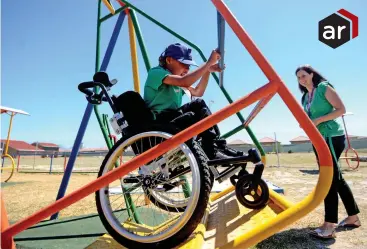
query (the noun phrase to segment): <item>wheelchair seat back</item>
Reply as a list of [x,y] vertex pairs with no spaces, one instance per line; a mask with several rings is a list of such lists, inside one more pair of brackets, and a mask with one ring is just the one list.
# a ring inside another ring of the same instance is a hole
[[112,98],[117,109],[122,112],[129,126],[140,126],[148,123],[153,121],[154,119],[153,113],[152,113],[139,93],[134,91],[128,91],[123,93],[117,97],[113,96]]

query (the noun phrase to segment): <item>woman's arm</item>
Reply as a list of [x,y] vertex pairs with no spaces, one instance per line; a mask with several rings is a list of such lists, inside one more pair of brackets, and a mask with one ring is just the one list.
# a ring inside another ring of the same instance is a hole
[[345,107],[341,99],[334,89],[332,87],[328,86],[327,86],[326,90],[325,95],[326,98],[329,102],[335,109],[334,111],[326,115],[320,117],[314,120],[315,125],[317,125],[323,122],[324,122],[335,119],[343,115],[346,111]]

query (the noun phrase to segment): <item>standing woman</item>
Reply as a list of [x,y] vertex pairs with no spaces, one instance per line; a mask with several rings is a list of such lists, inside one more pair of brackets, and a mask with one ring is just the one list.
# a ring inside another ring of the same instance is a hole
[[[302,105],[305,111],[326,141],[333,159],[333,180],[329,191],[324,201],[325,215],[323,225],[313,231],[312,234],[320,238],[335,238],[335,231],[338,221],[338,194],[339,194],[349,216],[339,224],[339,227],[360,227],[361,223],[358,217],[359,209],[355,201],[351,190],[347,183],[344,179],[338,164],[339,158],[345,147],[345,136],[344,131],[336,119],[342,116],[345,112],[345,108],[343,103],[331,84],[315,70],[310,65],[306,65],[297,68],[295,72],[299,84],[299,88],[302,93]],[[317,160],[318,156],[314,147],[314,149]]]

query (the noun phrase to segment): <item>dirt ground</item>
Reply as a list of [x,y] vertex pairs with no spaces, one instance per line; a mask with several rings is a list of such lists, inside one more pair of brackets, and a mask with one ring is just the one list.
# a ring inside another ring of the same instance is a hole
[[[349,170],[344,162],[342,164],[344,176],[352,190],[361,212],[359,216],[362,222],[362,227],[348,231],[338,231],[336,240],[322,241],[311,239],[306,233],[306,229],[318,226],[323,220],[323,204],[306,216],[289,227],[257,245],[255,248],[263,249],[278,248],[338,248],[367,248],[367,238],[363,237],[367,232],[366,223],[367,225],[367,198],[365,194],[367,191],[367,163],[362,163],[359,169],[355,171]],[[62,179],[63,174],[31,173],[16,173],[9,183],[2,183],[2,192],[8,214],[9,219],[12,223],[29,216],[44,207],[54,202]],[[284,188],[287,199],[296,203],[300,201],[310,193],[315,186],[318,179],[318,174],[317,167],[312,162],[314,158],[302,160],[307,164],[299,163],[299,158],[294,158],[287,163],[287,155],[284,155],[281,161],[282,167],[267,167],[264,172],[264,178],[278,186]],[[90,195],[60,212],[60,217],[77,216],[84,214],[96,213],[94,195]],[[97,174],[75,173],[71,177],[67,191],[67,194],[79,188],[96,179]],[[341,201],[339,203],[339,217],[340,221],[347,215]],[[272,155],[268,160],[273,162],[274,159]]]

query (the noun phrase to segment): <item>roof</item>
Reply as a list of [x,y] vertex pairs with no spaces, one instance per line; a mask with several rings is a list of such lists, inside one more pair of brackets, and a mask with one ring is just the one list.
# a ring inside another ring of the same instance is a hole
[[[41,152],[45,150],[38,148],[24,141],[14,140],[10,140],[9,143],[9,147],[19,151],[37,151]],[[5,145],[6,139],[2,139],[1,142],[4,143],[4,147]]]
[[33,144],[31,145],[36,144],[39,146],[44,147],[57,147],[58,149],[59,146],[55,144],[51,143],[38,142],[34,142],[35,143],[31,143]]
[[250,144],[252,144],[243,140],[237,139],[235,140],[234,140],[228,143],[228,144],[235,145]]
[[17,109],[7,107],[3,106],[0,106],[1,114],[4,113],[9,112],[13,113],[17,113],[26,115],[30,115],[30,114],[24,111]]
[[290,139],[290,142],[304,142],[308,141],[309,143],[310,139],[308,137],[304,136],[299,136],[295,138],[294,137],[291,141]]
[[[261,143],[275,143],[276,141],[275,140],[269,137],[265,137],[261,139],[258,141]],[[277,143],[278,142],[280,141],[277,141]]]

